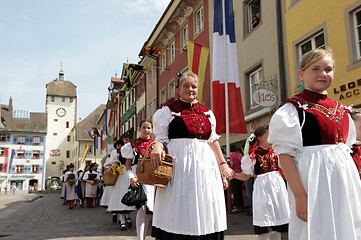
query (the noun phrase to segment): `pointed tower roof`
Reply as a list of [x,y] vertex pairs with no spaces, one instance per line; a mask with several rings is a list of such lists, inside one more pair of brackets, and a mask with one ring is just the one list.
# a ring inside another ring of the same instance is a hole
[[59,79],[56,79],[46,84],[46,88],[47,90],[46,95],[56,96],[73,97],[77,97],[76,89],[76,85],[69,81],[64,81],[64,75],[63,64],[61,61],[61,68],[59,72]]

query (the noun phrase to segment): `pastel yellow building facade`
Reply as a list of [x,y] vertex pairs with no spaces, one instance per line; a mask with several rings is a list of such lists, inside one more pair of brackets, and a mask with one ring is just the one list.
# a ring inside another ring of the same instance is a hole
[[320,47],[332,49],[336,62],[336,66],[334,80],[331,86],[328,90],[329,97],[339,101],[346,105],[361,106],[361,1],[349,0],[284,0],[285,12],[285,28],[286,44],[287,48],[286,55],[288,62],[288,72],[290,79],[290,90],[292,95],[298,91],[301,83],[297,76],[297,72],[299,65],[299,61],[303,54],[312,49]]

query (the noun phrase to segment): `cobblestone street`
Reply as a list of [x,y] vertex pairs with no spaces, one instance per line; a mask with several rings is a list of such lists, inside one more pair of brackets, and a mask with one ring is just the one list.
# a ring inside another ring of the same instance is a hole
[[[127,239],[131,240],[136,239],[135,224],[135,213],[132,214],[133,223],[133,227],[126,231],[120,231],[118,224],[112,222],[112,215],[105,213],[104,209],[100,207],[92,208],[76,208],[71,210],[61,204],[62,203],[58,193],[52,193],[41,195],[34,194],[14,195],[0,195],[0,238],[6,240],[25,239],[92,239]],[[253,240],[257,238],[253,234],[252,221],[251,217],[246,216],[246,212],[242,212],[235,214],[228,214],[228,229],[226,232],[226,240]],[[153,239],[148,235],[147,240]]]

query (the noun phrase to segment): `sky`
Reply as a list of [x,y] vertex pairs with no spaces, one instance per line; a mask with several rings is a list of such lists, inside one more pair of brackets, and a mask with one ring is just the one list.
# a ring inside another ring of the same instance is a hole
[[9,98],[12,97],[14,109],[19,110],[27,110],[31,112],[45,112],[46,92],[46,84],[57,78],[63,61],[64,78],[77,86],[78,110],[78,118],[84,119],[89,114],[98,106],[107,102],[107,90],[111,79],[116,73],[120,74],[123,62],[136,63],[140,60],[138,55],[144,43],[148,38],[170,1],[171,0],[64,0],[60,1],[38,0],[18,0],[14,1],[1,1],[0,6],[0,96],[2,104],[8,104]]

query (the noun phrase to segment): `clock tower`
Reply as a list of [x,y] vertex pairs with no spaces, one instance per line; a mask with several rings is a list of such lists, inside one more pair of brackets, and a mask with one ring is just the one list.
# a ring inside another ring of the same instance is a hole
[[72,82],[64,80],[64,74],[63,67],[61,64],[61,69],[59,73],[59,78],[56,79],[50,82],[46,85],[46,108],[48,128],[47,130],[45,159],[46,163],[46,178],[51,177],[58,177],[63,174],[61,173],[69,163],[72,156],[73,148],[73,140],[70,133],[76,123],[77,105],[77,100],[76,87]]

